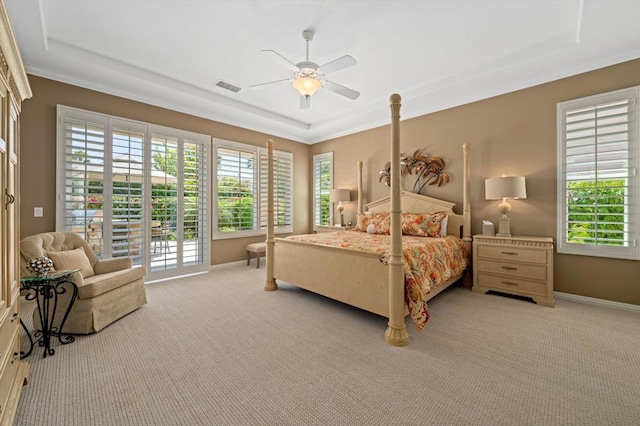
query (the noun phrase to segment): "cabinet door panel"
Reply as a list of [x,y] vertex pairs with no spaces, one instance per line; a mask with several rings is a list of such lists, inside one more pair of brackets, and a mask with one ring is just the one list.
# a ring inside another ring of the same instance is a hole
[[[9,189],[7,183],[7,169],[9,153],[8,152],[8,146],[5,140],[0,137],[0,284],[0,305],[6,306],[6,291],[10,288],[9,283],[9,273],[10,265],[6,256],[7,251],[9,251],[9,240],[8,235],[11,230],[7,227],[6,216],[9,205],[7,204],[10,199],[8,193]],[[0,315],[3,313],[0,310]]]
[[11,199],[5,210],[6,234],[7,250],[5,254],[7,261],[7,286],[4,290],[3,298],[9,306],[13,294],[17,292],[19,288],[19,243],[17,240],[19,234],[18,221],[18,172],[18,112],[12,104],[9,109],[8,136],[8,143],[7,184],[7,189]]

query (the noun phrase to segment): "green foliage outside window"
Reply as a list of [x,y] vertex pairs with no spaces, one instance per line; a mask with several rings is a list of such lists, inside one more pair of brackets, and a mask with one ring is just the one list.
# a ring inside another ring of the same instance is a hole
[[319,179],[318,185],[315,191],[318,191],[320,204],[319,209],[319,216],[316,220],[318,225],[330,225],[330,219],[331,207],[329,194],[331,189],[331,170],[332,162],[327,159],[321,159],[319,162],[320,167],[316,171],[316,175],[313,179]]
[[330,208],[331,210],[330,202],[330,198],[328,193],[320,195],[320,220],[319,225],[330,225]]
[[[183,178],[184,193],[183,202],[184,207],[183,216],[183,231],[185,240],[197,238],[199,225],[198,214],[199,198],[193,194],[198,194],[198,173],[199,167],[197,150],[185,147],[184,151]],[[151,217],[153,221],[170,222],[170,232],[169,239],[175,239],[175,232],[177,220],[177,184],[152,184],[152,202]],[[164,152],[154,152],[153,157],[153,163],[154,169],[164,172],[171,176],[178,176],[178,153],[175,147],[166,147]]]
[[625,180],[621,179],[597,180],[597,187],[595,181],[569,182],[567,241],[571,243],[615,245],[620,246],[624,244],[625,188]]
[[250,184],[246,182],[241,182],[236,177],[225,176],[218,179],[218,232],[229,232],[254,229],[254,195]]

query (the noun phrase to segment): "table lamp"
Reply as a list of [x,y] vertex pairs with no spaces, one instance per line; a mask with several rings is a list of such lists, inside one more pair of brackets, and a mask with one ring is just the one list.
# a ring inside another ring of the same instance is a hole
[[330,192],[330,202],[336,204],[337,204],[337,209],[340,215],[340,226],[344,226],[344,220],[343,213],[344,207],[343,203],[350,202],[350,189],[339,188],[341,189],[332,189]]
[[526,188],[524,176],[505,176],[501,177],[490,178],[485,180],[485,200],[502,200],[498,207],[501,216],[499,226],[499,230],[497,236],[502,237],[511,237],[510,228],[510,220],[507,214],[511,209],[511,205],[507,201],[507,199],[526,199]]

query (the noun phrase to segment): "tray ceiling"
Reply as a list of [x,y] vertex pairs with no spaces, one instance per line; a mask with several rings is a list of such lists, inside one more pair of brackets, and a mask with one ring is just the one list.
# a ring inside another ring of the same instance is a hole
[[[388,95],[399,92],[403,98],[402,119],[413,117],[640,57],[640,1],[569,0],[541,1],[208,1],[4,0],[28,73],[116,95],[305,143],[314,143],[389,123]],[[316,34],[310,45],[310,59],[320,65],[344,55],[351,55],[358,64],[327,76],[331,80],[362,93],[355,102],[324,89],[313,95],[310,109],[299,109],[299,95],[289,84],[273,85],[256,91],[249,86],[290,76],[288,70],[260,51],[271,48],[295,63],[305,60],[305,45],[301,32],[311,28]],[[241,88],[237,94],[214,85],[219,79]]]

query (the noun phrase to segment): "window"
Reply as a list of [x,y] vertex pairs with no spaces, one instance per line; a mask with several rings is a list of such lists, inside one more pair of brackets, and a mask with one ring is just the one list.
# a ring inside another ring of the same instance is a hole
[[[275,232],[279,233],[292,232],[293,228],[292,223],[292,170],[293,155],[290,153],[274,151],[273,156],[273,162],[274,190],[273,194],[274,204],[274,224]],[[268,161],[268,154],[266,148],[260,148],[260,230],[266,233],[267,225],[267,202],[268,190],[267,183]]]
[[565,102],[558,104],[558,252],[572,254],[633,259],[640,259],[638,244],[639,187],[638,166],[638,154],[640,145],[638,133],[639,117],[637,103],[640,87],[617,91]]
[[333,152],[328,153],[313,155],[313,201],[314,205],[313,209],[314,219],[313,217],[314,230],[317,226],[330,225],[332,221],[332,211],[330,203],[330,191],[333,186]]
[[145,265],[151,280],[209,270],[209,207],[208,200],[210,136],[123,119],[62,106],[58,106],[58,181],[57,230],[76,233],[85,239],[99,258],[129,257],[134,265]]
[[[267,222],[267,149],[250,145],[215,139],[214,144],[214,154],[217,161],[214,178],[215,220],[213,238],[231,238],[265,234]],[[274,219],[277,233],[292,233],[292,212],[293,154],[274,150],[273,170],[274,174]]]

